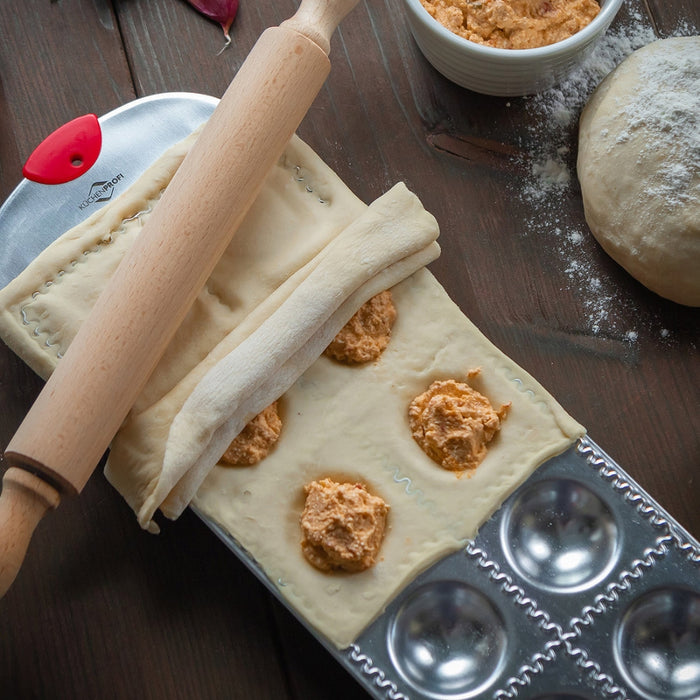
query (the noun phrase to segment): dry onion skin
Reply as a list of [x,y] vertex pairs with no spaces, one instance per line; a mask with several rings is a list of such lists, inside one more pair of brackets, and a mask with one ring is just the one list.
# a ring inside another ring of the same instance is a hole
[[236,16],[239,4],[239,0],[186,0],[190,5],[203,15],[221,26],[226,40],[226,43],[219,53],[226,49],[231,43],[230,28]]

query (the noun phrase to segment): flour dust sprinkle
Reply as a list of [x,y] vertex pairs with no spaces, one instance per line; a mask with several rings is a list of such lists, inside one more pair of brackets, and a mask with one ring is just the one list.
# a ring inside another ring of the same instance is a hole
[[[526,98],[526,111],[533,118],[527,121],[535,126],[529,127],[523,140],[527,142],[528,162],[521,162],[526,178],[518,184],[517,196],[527,205],[531,213],[524,223],[525,235],[535,235],[554,244],[561,259],[568,284],[582,296],[588,329],[595,334],[613,335],[628,343],[637,342],[640,329],[628,325],[640,315],[632,302],[621,294],[613,280],[609,279],[590,256],[590,232],[585,224],[571,222],[566,215],[562,200],[576,195],[576,181],[574,156],[570,145],[576,143],[578,119],[588,99],[602,80],[632,52],[657,39],[652,28],[639,10],[632,10],[629,21],[616,28],[611,28],[600,40],[586,60],[562,83],[540,94]],[[664,175],[669,187],[678,186],[687,176],[687,170],[682,167],[670,168]],[[676,28],[675,36],[697,34],[697,28],[684,24]],[[659,338],[668,339],[671,332],[664,328],[658,330]]]

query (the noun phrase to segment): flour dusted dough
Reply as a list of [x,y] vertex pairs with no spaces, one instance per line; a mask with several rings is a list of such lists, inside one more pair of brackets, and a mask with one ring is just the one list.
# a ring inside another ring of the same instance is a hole
[[594,235],[608,254],[644,285],[658,294],[679,303],[692,306],[700,306],[700,36],[674,38],[657,41],[634,52],[600,85],[583,111],[580,123],[578,174],[581,185],[586,219]]

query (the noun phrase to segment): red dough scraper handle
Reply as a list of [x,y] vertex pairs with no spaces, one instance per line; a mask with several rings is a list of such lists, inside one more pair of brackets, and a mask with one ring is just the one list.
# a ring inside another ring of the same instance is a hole
[[86,172],[93,166],[100,154],[102,143],[102,134],[97,115],[88,114],[72,120],[57,129],[44,139],[28,158],[23,168],[24,177],[35,182],[50,185],[66,183],[77,178]]

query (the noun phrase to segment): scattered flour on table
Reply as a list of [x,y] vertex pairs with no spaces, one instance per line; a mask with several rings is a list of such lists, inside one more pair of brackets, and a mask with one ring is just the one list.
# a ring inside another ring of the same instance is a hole
[[[570,284],[582,294],[590,331],[623,338],[626,342],[635,343],[640,334],[636,327],[629,327],[640,315],[633,303],[622,294],[590,255],[591,235],[585,223],[573,224],[565,215],[564,199],[575,196],[576,177],[574,157],[570,145],[576,143],[578,118],[589,97],[601,81],[629,54],[657,38],[645,17],[638,11],[631,13],[629,23],[609,30],[582,65],[561,84],[537,95],[526,98],[526,110],[533,118],[527,136],[529,154],[529,159],[525,164],[525,181],[520,181],[517,196],[529,206],[532,213],[524,223],[527,232],[537,234],[544,243],[552,243],[563,260],[565,272]],[[677,27],[674,36],[698,34],[696,28],[684,23]],[[671,334],[666,328],[655,331],[665,340]]]

